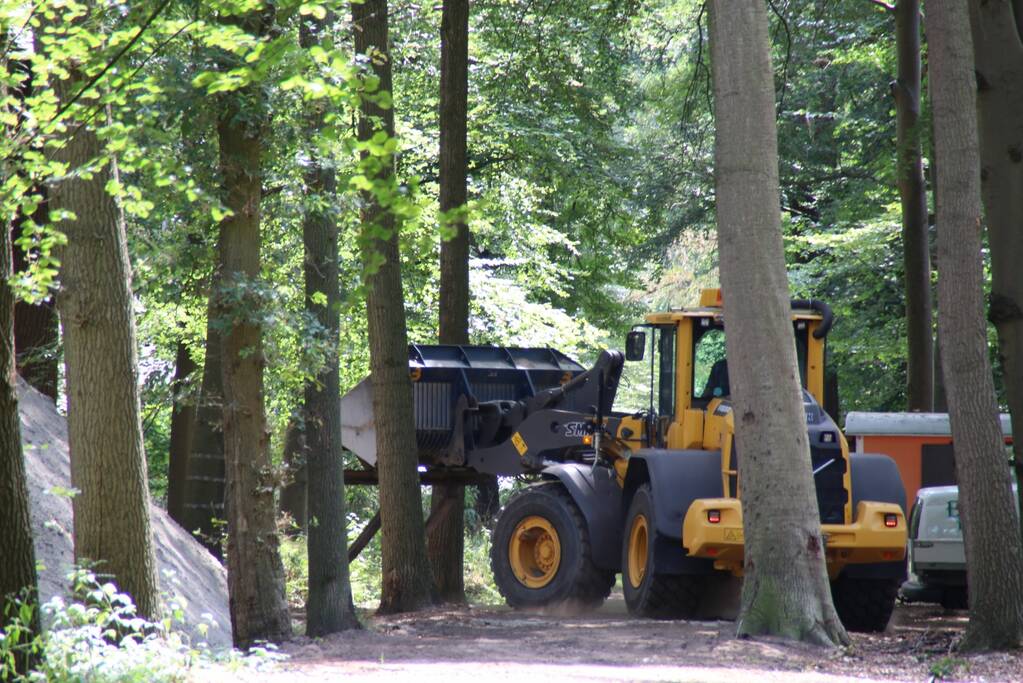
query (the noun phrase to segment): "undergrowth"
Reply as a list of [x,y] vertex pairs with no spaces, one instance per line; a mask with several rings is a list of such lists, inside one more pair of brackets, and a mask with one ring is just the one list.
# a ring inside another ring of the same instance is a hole
[[[120,592],[112,582],[101,583],[93,572],[79,568],[69,575],[71,591],[68,601],[57,596],[41,606],[42,621],[46,625],[41,633],[32,632],[32,617],[37,605],[31,598],[11,600],[6,607],[0,633],[0,681],[68,683],[176,683],[188,680],[197,669],[215,666],[240,667],[257,667],[280,660],[284,656],[275,652],[272,645],[252,649],[243,654],[237,651],[214,652],[204,639],[213,622],[195,625],[199,638],[194,640],[188,635],[183,603],[178,599],[165,599],[162,619],[150,620],[140,617],[130,596]],[[14,664],[25,659],[35,662],[28,673],[19,675]]]
[[[466,598],[473,604],[500,604],[502,600],[494,582],[489,560],[490,546],[489,531],[484,527],[471,528],[467,525],[464,552],[464,577]],[[353,597],[356,607],[369,610],[375,609],[380,599],[381,561],[379,532],[349,566]],[[306,538],[303,534],[282,538],[281,551],[285,569],[287,597],[294,614],[300,614],[304,611],[308,593],[308,568]],[[349,545],[360,533],[367,522],[350,513],[348,525]]]

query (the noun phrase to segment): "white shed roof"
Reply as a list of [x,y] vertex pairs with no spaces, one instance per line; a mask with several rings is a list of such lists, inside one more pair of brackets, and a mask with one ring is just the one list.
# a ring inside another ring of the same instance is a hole
[[[846,415],[845,428],[846,434],[851,436],[882,435],[947,436],[951,436],[950,421],[947,413],[924,413],[896,412],[888,413],[866,412],[851,412]],[[1009,414],[1000,414],[1003,435],[1012,436]]]

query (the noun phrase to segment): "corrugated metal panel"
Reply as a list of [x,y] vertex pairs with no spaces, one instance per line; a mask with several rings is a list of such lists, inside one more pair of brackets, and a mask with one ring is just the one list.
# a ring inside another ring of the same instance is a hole
[[[851,436],[880,435],[951,436],[949,417],[947,413],[920,413],[898,412],[886,413],[864,412],[851,412],[846,416],[845,433]],[[1008,437],[1012,435],[1010,418],[1008,414],[1001,414],[1001,423],[1003,434]]]

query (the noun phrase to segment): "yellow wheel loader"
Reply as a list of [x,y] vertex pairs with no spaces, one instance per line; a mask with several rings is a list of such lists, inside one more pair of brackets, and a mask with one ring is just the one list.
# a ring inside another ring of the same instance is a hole
[[[479,473],[505,475],[533,474],[539,481],[515,494],[502,509],[492,535],[492,567],[498,588],[510,606],[524,608],[560,605],[596,606],[606,598],[619,572],[630,613],[659,618],[692,618],[708,612],[707,596],[735,590],[743,570],[742,492],[729,391],[720,290],[704,290],[699,306],[650,315],[627,336],[626,358],[648,365],[651,390],[648,408],[636,413],[614,412],[613,405],[625,359],[620,353],[605,351],[587,372],[562,354],[547,349],[441,346],[409,347],[423,480],[470,480]],[[850,453],[845,437],[823,409],[825,342],[833,314],[822,301],[792,301],[792,326],[799,361],[813,475],[836,608],[847,629],[874,632],[886,628],[905,572],[905,492],[896,466],[888,456]],[[368,380],[344,397],[342,407],[346,446],[370,467],[375,464]]]

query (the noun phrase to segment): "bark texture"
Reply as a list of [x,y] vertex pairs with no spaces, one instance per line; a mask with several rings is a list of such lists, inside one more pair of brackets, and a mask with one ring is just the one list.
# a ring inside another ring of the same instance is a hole
[[[61,265],[57,303],[63,330],[72,485],[80,491],[73,501],[75,559],[80,562],[94,562],[97,573],[113,579],[122,590],[132,595],[141,616],[156,617],[159,605],[149,514],[149,490],[140,416],[135,325],[124,218],[120,205],[104,188],[118,176],[115,161],[106,161],[87,179],[74,172],[103,153],[101,142],[90,128],[83,125],[53,156],[67,165],[72,173],[52,188],[49,208],[70,210],[78,219],[63,221],[58,228],[67,236],[67,244],[57,252]],[[59,100],[64,101],[81,86],[75,79],[54,84]]]
[[[1023,42],[1019,25],[1023,17],[1023,3],[1004,0],[990,2],[970,1],[970,8],[978,91],[979,126],[981,149],[981,185],[991,258],[991,295],[989,316],[997,331],[1005,394],[1012,417],[1013,434],[1023,434],[1023,280],[1018,273],[1019,265],[1023,260],[1023,116]],[[1013,450],[1017,481],[1023,482],[1023,439],[1014,439]],[[1023,520],[1023,496],[1018,509]]]
[[717,130],[715,148],[718,237],[727,336],[726,340],[742,486],[745,541],[745,575],[738,629],[740,636],[773,634],[822,645],[845,644],[850,641],[833,607],[818,513],[790,318],[787,279],[782,245],[773,75],[770,59],[765,3],[711,0],[711,44]]
[[279,503],[281,512],[290,516],[293,526],[287,533],[292,534],[306,533],[308,525],[308,479],[306,439],[302,422],[305,418],[301,416],[291,418],[286,431],[283,458],[289,477],[280,494]]
[[[444,0],[441,23],[441,73],[439,113],[440,129],[439,161],[440,165],[439,207],[442,214],[454,216],[464,209],[467,197],[467,107],[468,85],[468,32],[469,0]],[[437,516],[426,539],[437,598],[445,602],[464,603],[464,486],[453,484],[434,484],[431,498],[431,514]],[[456,230],[452,238],[442,242],[440,254],[439,343],[444,344],[468,344],[469,288],[469,231],[463,215],[449,225]]]
[[[304,439],[307,450],[308,517],[316,522],[308,525],[308,567],[307,636],[320,636],[359,626],[353,603],[348,567],[340,403],[339,359],[335,348],[314,382],[307,382],[304,391]],[[303,221],[305,306],[313,313],[333,344],[338,340],[340,326],[339,311],[340,302],[338,248],[338,227],[333,211],[336,194],[336,177],[333,168],[321,162],[319,150],[313,150],[305,179],[308,198],[318,198],[306,212]],[[300,44],[304,49],[316,45],[325,33],[326,21],[307,17],[300,27]],[[316,140],[324,124],[322,107],[313,107],[308,116],[309,139]],[[316,294],[326,294],[326,305],[314,303]]]
[[170,433],[167,497],[167,512],[180,525],[186,528],[185,505],[185,496],[188,473],[188,461],[191,453],[196,421],[196,408],[190,385],[194,374],[198,369],[196,364],[192,359],[188,346],[183,342],[179,342],[177,347],[174,379],[172,383],[173,398]]
[[902,213],[902,236],[904,256],[907,340],[907,404],[910,411],[928,411],[932,410],[934,387],[934,369],[927,197],[921,158],[920,125],[921,97],[920,18],[919,0],[898,0],[895,12],[898,76],[892,87],[896,106],[897,126],[897,170]]
[[956,159],[939,167],[941,192],[937,204],[941,359],[945,376],[959,487],[959,510],[963,529],[969,584],[970,621],[960,647],[964,650],[1005,649],[1019,647],[1023,638],[1023,549],[1013,509],[1010,474],[1007,467],[988,352],[983,295],[982,233],[980,183],[980,158],[977,124],[973,52],[967,5],[957,0],[926,0],[930,68],[936,148],[940,159]]
[[[398,231],[393,214],[379,204],[374,194],[366,192],[362,197],[360,245],[365,269],[366,301],[377,450],[382,541],[382,593],[379,611],[385,613],[412,611],[430,603],[432,582],[426,549],[417,466],[417,447],[414,430],[412,391],[408,368],[407,334],[400,266]],[[388,39],[388,13],[386,0],[368,0],[352,6],[356,54],[369,55],[381,91],[392,92],[392,81]],[[383,108],[367,100],[363,102],[358,127],[359,140],[367,140],[380,130],[393,137],[394,121],[392,108]],[[367,171],[374,169],[374,181],[386,182],[393,174],[393,158],[381,158],[367,164]]]
[[[216,557],[222,558],[222,530],[215,521],[224,519],[225,479],[224,446],[222,425],[223,415],[223,380],[221,356],[220,312],[216,304],[216,292],[220,285],[220,272],[214,274],[210,289],[206,331],[205,352],[202,381],[197,400],[194,432],[186,472],[186,480],[183,496],[183,525],[186,530],[197,533],[198,537]],[[222,248],[218,237],[218,254]]]
[[[257,312],[263,305],[260,294],[260,207],[262,188],[263,131],[267,123],[259,85],[254,85],[224,97],[218,125],[221,173],[225,190],[224,204],[233,212],[220,224],[220,267],[222,284],[216,298],[219,318],[226,323],[221,345],[223,393],[223,428],[226,481],[227,559],[229,597],[234,639],[237,646],[247,646],[258,640],[280,641],[291,636],[291,626],[284,588],[284,572],[276,527],[274,489],[267,425],[264,410],[262,333]],[[250,14],[241,19],[241,27],[253,35],[263,35],[272,20],[268,15]]]
[[[9,225],[5,225],[0,232],[0,370],[3,380],[0,384],[0,535],[4,550],[4,559],[0,564],[0,624],[6,623],[5,610],[9,598],[19,596],[24,590],[34,597],[37,586],[35,556],[30,521],[30,513],[24,457],[22,447],[16,385],[14,333],[14,296],[7,283],[12,274],[12,233]],[[15,662],[16,670],[26,674],[31,662],[24,657]],[[35,610],[30,628],[35,632],[39,630],[38,610]]]

